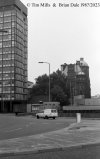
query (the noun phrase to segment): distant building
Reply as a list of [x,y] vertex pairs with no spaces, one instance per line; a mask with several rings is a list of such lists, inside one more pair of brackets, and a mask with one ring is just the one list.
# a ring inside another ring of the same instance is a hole
[[25,5],[19,0],[0,0],[0,112],[13,112],[13,107],[15,104],[19,104],[23,103],[27,101],[27,9]]
[[96,98],[96,99],[100,98],[100,94],[95,94],[97,95],[90,97],[92,98]]
[[27,84],[28,88],[31,89],[33,87],[34,83],[30,81],[28,81]]
[[67,77],[67,85],[69,88],[70,96],[69,94],[70,98],[73,98],[75,96],[81,95],[85,97],[86,98],[90,98],[91,96],[90,82],[89,73],[89,67],[87,63],[85,62],[83,58],[79,58],[81,59],[78,61],[77,60],[75,64],[66,64],[66,63],[62,65],[61,64],[61,69],[62,73],[64,73]]
[[28,103],[30,103],[31,96],[31,92],[34,85],[34,83],[30,81],[27,82],[28,92]]

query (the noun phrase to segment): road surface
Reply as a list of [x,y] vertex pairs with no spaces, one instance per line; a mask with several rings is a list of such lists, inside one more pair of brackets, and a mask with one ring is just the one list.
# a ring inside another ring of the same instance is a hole
[[16,138],[27,136],[29,136],[43,133],[57,130],[67,127],[68,127],[68,125],[75,121],[75,119],[69,120],[66,118],[58,118],[54,120],[55,119],[36,119],[35,117],[31,116],[22,116],[18,117],[14,115],[1,115],[0,113],[0,140]]

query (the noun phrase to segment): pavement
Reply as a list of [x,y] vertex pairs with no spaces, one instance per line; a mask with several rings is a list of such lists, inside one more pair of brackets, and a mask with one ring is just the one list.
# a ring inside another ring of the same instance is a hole
[[[0,140],[0,156],[6,156],[20,154],[28,154],[32,153],[33,154],[42,152],[59,151],[64,150],[67,148],[81,147],[85,145],[94,145],[94,144],[98,145],[99,144],[100,146],[100,120],[93,120],[87,119],[88,120],[81,119],[83,120],[79,123],[76,122],[71,124],[69,127],[59,130],[51,132],[35,135],[24,137],[17,138],[5,140]],[[67,118],[66,119],[67,121]]]

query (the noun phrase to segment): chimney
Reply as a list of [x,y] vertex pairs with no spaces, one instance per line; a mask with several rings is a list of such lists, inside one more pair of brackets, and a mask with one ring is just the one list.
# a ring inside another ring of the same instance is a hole
[[84,61],[84,58],[80,58],[80,61]]

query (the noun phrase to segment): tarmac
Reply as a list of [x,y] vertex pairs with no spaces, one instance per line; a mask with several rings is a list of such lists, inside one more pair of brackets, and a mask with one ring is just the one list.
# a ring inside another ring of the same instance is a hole
[[[54,151],[58,151],[63,150],[67,148],[81,147],[85,145],[92,145],[96,144],[96,145],[100,144],[100,120],[94,119],[82,119],[80,123],[74,122],[76,123],[72,123],[69,127],[59,130],[51,132],[35,135],[24,137],[17,138],[5,140],[0,140],[0,156],[7,156],[19,154],[25,154],[45,152]],[[66,119],[67,121],[67,118]]]

